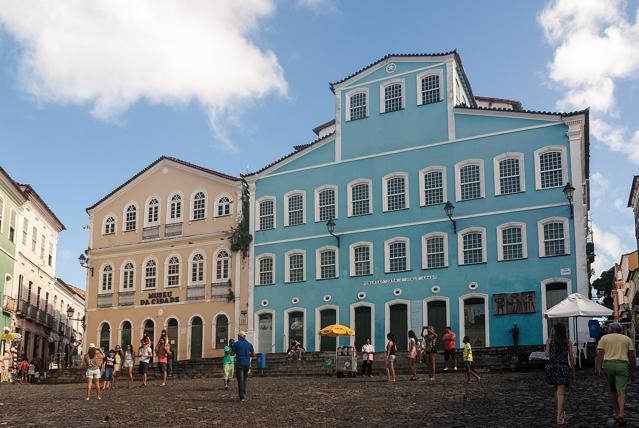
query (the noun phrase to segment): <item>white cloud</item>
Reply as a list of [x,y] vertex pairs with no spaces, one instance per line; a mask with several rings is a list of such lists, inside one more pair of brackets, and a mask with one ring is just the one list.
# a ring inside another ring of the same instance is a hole
[[334,11],[336,7],[334,0],[297,0],[297,7],[303,7],[311,9],[316,12]]
[[608,269],[618,262],[621,255],[630,251],[630,246],[614,233],[601,229],[593,221],[592,225],[595,248],[596,258],[593,266],[595,270],[595,277],[597,277],[604,271]]
[[553,60],[549,67],[550,79],[564,89],[564,95],[557,103],[558,108],[564,110],[572,110],[590,107],[593,114],[591,129],[593,136],[613,151],[625,154],[635,163],[639,165],[639,130],[630,136],[627,129],[614,122],[618,115],[616,108],[615,88],[620,79],[635,79],[639,73],[639,9],[634,19],[629,18],[625,8],[627,3],[622,0],[555,0],[548,5],[539,16],[539,22],[544,30],[547,40],[555,50]]
[[590,190],[591,202],[593,207],[597,207],[601,205],[604,201],[604,199],[607,195],[610,187],[609,181],[604,177],[602,173],[598,172],[595,172],[590,175]]
[[238,106],[273,93],[284,95],[288,89],[276,55],[271,51],[259,47],[251,40],[260,27],[260,22],[274,12],[274,0],[193,0],[186,2],[179,0],[109,0],[50,2],[43,0],[0,0],[0,24],[20,45],[20,74],[22,87],[39,101],[66,104],[89,104],[94,117],[106,120],[114,120],[139,100],[166,105],[184,105],[194,101],[200,104],[207,115],[216,140],[227,148],[234,148],[225,131],[227,114]]

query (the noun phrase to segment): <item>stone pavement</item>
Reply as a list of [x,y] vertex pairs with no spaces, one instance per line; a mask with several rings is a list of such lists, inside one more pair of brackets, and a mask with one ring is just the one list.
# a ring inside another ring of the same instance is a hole
[[[554,406],[551,387],[544,383],[542,371],[520,373],[485,373],[480,384],[466,385],[464,373],[441,373],[433,383],[422,374],[418,382],[409,382],[407,376],[401,376],[396,383],[387,383],[384,376],[369,378],[336,378],[332,377],[300,378],[249,378],[249,401],[237,402],[235,383],[230,391],[224,391],[221,379],[176,380],[163,389],[156,380],[147,387],[106,391],[101,400],[85,401],[85,388],[78,384],[56,385],[0,385],[0,426],[85,426],[122,427],[163,425],[170,426],[259,426],[271,427],[286,426],[420,426],[443,427],[540,427],[553,425]],[[576,385],[570,389],[567,404],[567,427],[605,427],[611,411],[603,381],[592,374],[592,369],[586,369],[578,374]],[[638,385],[632,384],[629,391],[628,426],[639,426]]]

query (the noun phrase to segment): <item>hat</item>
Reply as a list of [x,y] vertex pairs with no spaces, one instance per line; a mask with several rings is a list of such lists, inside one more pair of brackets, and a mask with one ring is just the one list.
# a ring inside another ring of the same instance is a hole
[[90,343],[89,345],[89,349],[94,348],[96,348],[96,345],[94,343]]
[[246,332],[244,331],[240,331],[238,334],[239,337],[245,338],[246,336]]

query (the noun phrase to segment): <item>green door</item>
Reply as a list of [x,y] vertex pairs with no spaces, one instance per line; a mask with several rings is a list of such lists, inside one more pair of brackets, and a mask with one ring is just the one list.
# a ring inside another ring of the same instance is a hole
[[192,320],[191,329],[191,334],[190,359],[202,359],[202,318],[196,317]]

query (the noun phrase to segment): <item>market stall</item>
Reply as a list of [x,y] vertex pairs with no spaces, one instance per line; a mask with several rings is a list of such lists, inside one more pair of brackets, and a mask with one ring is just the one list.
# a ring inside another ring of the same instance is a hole
[[[355,348],[351,346],[339,346],[339,342],[336,341],[335,369],[337,376],[355,376],[357,372],[357,353]],[[319,331],[320,336],[335,337],[346,337],[355,336],[355,332],[348,327],[338,324],[334,324],[325,327]]]

